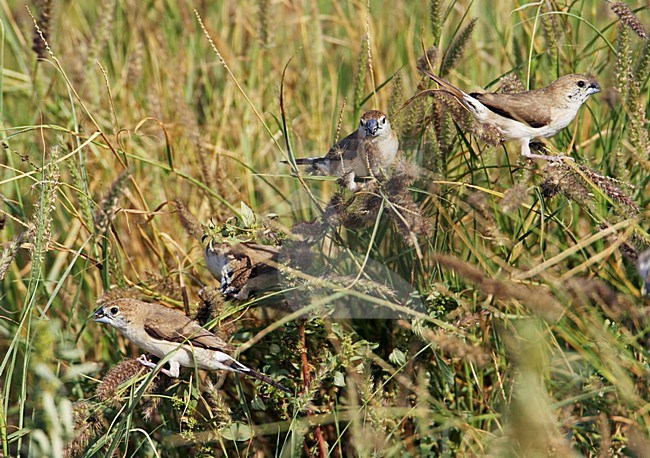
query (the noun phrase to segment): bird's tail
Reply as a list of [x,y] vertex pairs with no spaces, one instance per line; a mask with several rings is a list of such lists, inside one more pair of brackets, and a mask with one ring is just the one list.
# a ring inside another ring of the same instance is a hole
[[[295,164],[301,166],[306,165],[315,167],[318,163],[324,160],[324,158],[318,157],[312,157],[308,158],[295,158]],[[289,164],[289,161],[284,160],[280,163]]]
[[242,364],[235,360],[231,360],[229,367],[235,372],[249,376],[250,376],[268,384],[289,394],[293,394],[293,391],[272,379],[268,376],[252,369]]
[[264,374],[260,373],[249,368],[246,374],[261,381],[266,383],[276,388],[289,394],[293,394],[293,391],[272,379],[268,376]]
[[460,100],[464,100],[470,97],[468,95],[445,80],[435,75],[428,70],[424,68],[420,68],[419,70],[438,84],[444,91],[449,93],[454,96]]
[[[309,174],[323,174],[328,175],[331,171],[331,159],[326,157],[311,157],[309,158],[296,158],[295,161],[296,165],[301,166],[309,166],[305,171]],[[283,163],[288,164],[288,161],[280,161]]]

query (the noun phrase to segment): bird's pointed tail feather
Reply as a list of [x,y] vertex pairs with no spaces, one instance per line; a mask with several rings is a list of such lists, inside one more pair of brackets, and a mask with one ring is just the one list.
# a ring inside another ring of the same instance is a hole
[[[295,163],[300,166],[307,165],[313,166],[320,161],[324,159],[323,158],[315,157],[312,157],[308,158],[295,158]],[[280,163],[289,164],[289,161],[283,160]]]
[[242,364],[235,360],[233,360],[230,365],[230,368],[235,372],[246,375],[250,376],[268,384],[289,394],[294,394],[291,390],[266,375],[256,371]]
[[457,88],[445,80],[437,76],[428,70],[423,68],[419,69],[419,70],[438,84],[444,91],[449,93],[461,100],[469,98],[468,94]]

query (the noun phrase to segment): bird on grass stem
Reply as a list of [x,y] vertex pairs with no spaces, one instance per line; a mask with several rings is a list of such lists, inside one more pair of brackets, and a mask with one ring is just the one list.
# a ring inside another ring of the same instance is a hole
[[443,90],[457,99],[477,121],[497,129],[504,141],[517,141],[521,148],[521,153],[524,157],[534,159],[557,160],[564,156],[551,156],[531,153],[529,144],[532,139],[551,137],[564,128],[575,118],[579,109],[590,95],[601,91],[600,87],[593,77],[581,74],[571,74],[560,77],[548,86],[538,89],[515,93],[466,93],[424,68],[419,70],[437,83]]
[[358,129],[332,146],[324,157],[296,158],[295,163],[300,166],[306,165],[310,167],[310,172],[319,174],[340,177],[343,186],[350,190],[355,191],[361,188],[355,180],[380,177],[391,167],[398,153],[399,143],[397,135],[392,128],[385,114],[377,110],[371,110],[366,112],[361,116]]
[[[119,298],[100,305],[93,315],[94,321],[112,326],[130,341],[143,350],[159,358],[170,356],[168,360],[169,369],[162,368],[161,372],[172,378],[178,378],[181,367],[196,367],[207,370],[224,370],[253,377],[287,393],[293,392],[269,377],[254,370],[237,361],[225,352],[233,351],[233,347],[182,313],[157,303],[149,303],[130,298]],[[150,362],[144,354],[137,360],[143,365],[150,368],[156,368],[157,364]]]

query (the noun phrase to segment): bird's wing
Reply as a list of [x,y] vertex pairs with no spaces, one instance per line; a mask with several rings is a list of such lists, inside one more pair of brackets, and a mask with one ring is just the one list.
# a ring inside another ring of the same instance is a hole
[[271,262],[272,264],[277,263],[279,251],[278,247],[270,245],[264,245],[252,242],[243,242],[232,247],[231,253],[238,257],[243,256],[249,258],[251,265],[264,264]]
[[203,328],[196,322],[185,316],[184,314],[170,310],[173,314],[161,314],[151,315],[146,318],[144,324],[145,331],[152,337],[161,340],[180,343],[186,343],[192,346],[202,348],[219,351],[230,351],[234,348],[225,342],[214,334]]
[[276,273],[279,251],[279,247],[264,245],[252,242],[243,242],[231,247],[228,252],[228,272],[221,281],[222,291],[230,295],[238,295],[239,293],[251,279],[265,274]]
[[534,128],[544,127],[550,123],[551,119],[551,114],[547,104],[538,103],[534,103],[535,97],[530,93],[534,91],[529,91],[521,93],[506,94],[496,93],[472,93],[470,95],[478,100],[491,111],[502,116],[527,124]]
[[230,255],[225,272],[221,279],[221,292],[230,296],[237,296],[254,274],[255,267],[251,263],[250,257],[244,256],[240,256]]
[[353,132],[332,146],[325,157],[331,161],[334,160],[339,161],[343,158],[349,159],[349,154],[356,154],[358,147],[359,143],[358,134],[358,130]]

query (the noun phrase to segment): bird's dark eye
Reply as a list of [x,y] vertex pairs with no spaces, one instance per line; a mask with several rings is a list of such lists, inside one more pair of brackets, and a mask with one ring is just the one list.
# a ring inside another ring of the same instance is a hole
[[114,306],[115,307],[111,307],[110,310],[109,309],[111,315],[115,315],[119,312],[119,308]]
[[581,88],[585,87],[585,84],[587,84],[583,81],[581,80],[577,82],[577,86]]
[[360,126],[363,127],[364,126],[364,122],[362,118],[360,121]]
[[386,123],[386,119],[387,118],[384,117],[380,118],[380,120],[381,124],[385,124]]

